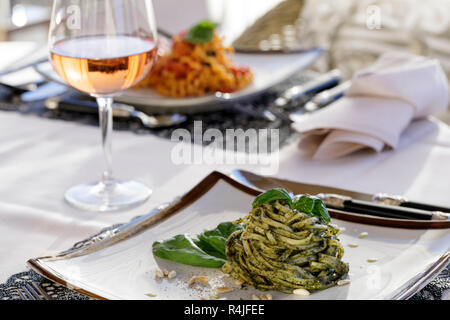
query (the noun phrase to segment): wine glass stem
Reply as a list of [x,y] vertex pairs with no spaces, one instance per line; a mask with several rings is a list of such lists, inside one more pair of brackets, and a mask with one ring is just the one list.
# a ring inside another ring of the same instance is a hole
[[108,97],[101,96],[97,98],[97,102],[99,106],[99,115],[100,125],[102,137],[102,145],[105,163],[105,170],[103,174],[102,182],[107,186],[112,184],[114,179],[113,177],[112,158],[112,142],[113,120],[113,97]]

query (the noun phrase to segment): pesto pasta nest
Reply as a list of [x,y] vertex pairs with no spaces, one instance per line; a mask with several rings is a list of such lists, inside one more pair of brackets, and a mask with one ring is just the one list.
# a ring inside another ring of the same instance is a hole
[[319,217],[310,215],[293,208],[283,200],[279,200],[269,203],[263,203],[256,205],[246,217],[234,223],[244,223],[247,228],[233,232],[226,242],[226,261],[221,270],[238,280],[244,281],[244,286],[252,286],[260,290],[274,290],[289,293],[296,289],[305,289],[311,291],[321,290],[336,285],[338,281],[347,275],[350,266],[341,260],[344,254],[344,250],[337,236],[340,230],[336,225],[328,224]]

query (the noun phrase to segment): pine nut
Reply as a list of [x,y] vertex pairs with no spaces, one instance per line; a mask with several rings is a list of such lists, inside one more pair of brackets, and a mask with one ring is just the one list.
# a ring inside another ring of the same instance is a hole
[[338,286],[342,286],[350,284],[352,282],[349,280],[339,280],[337,283]]
[[195,282],[206,283],[210,281],[209,277],[205,276],[195,276],[191,278],[188,282],[188,286],[190,286],[194,284]]
[[219,287],[215,289],[217,293],[225,293],[230,292],[234,290],[232,287]]
[[368,232],[362,232],[362,234],[361,232],[359,236],[357,236],[361,239],[364,238],[368,236]]
[[308,290],[304,289],[295,289],[293,292],[294,295],[301,296],[309,296],[310,294],[310,292]]

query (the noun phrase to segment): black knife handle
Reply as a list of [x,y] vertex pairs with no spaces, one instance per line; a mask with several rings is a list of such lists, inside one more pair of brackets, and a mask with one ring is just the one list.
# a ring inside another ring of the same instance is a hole
[[315,93],[333,87],[338,84],[342,79],[341,73],[337,70],[333,70],[316,78],[304,84],[293,87],[287,90],[282,96],[288,100],[295,100],[307,95]]
[[94,100],[85,100],[73,98],[67,98],[60,101],[59,101],[58,105],[58,109],[64,111],[87,113],[98,114],[98,105],[96,101]]
[[377,203],[389,205],[405,207],[434,212],[450,213],[450,207],[446,207],[411,201],[406,198],[402,196],[396,195],[392,195],[383,193],[379,193],[372,196],[372,201]]
[[402,203],[398,206],[409,208],[412,208],[421,210],[432,211],[438,211],[448,213],[450,213],[450,208],[432,205],[422,203],[407,201]]
[[407,208],[396,206],[384,205],[380,205],[373,203],[368,204],[367,202],[356,200],[350,200],[344,201],[344,209],[347,211],[364,214],[384,217],[402,219],[425,220],[432,220],[433,216],[432,212],[417,209],[413,208]]

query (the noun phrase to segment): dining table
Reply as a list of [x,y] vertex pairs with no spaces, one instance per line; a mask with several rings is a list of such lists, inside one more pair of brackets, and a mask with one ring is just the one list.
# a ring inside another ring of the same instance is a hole
[[[64,191],[77,184],[96,180],[103,167],[101,144],[96,116],[60,114],[55,114],[45,108],[42,101],[29,103],[17,102],[0,105],[0,299],[20,299],[13,291],[20,284],[30,280],[42,282],[44,287],[56,287],[51,293],[53,299],[86,299],[82,295],[56,285],[38,275],[27,267],[26,261],[31,258],[47,256],[61,252],[109,227],[127,222],[134,218],[148,213],[161,204],[169,202],[184,194],[212,172],[217,171],[229,175],[234,169],[243,169],[259,174],[267,174],[266,167],[256,164],[193,163],[179,164],[173,161],[173,152],[179,142],[171,140],[171,133],[177,128],[153,130],[144,129],[135,123],[116,121],[113,141],[114,167],[118,177],[124,177],[140,181],[151,187],[153,191],[151,198],[143,205],[134,209],[112,213],[88,212],[73,208],[64,201]],[[204,127],[233,126],[244,118],[250,119],[243,126],[251,126],[253,120],[261,127],[277,126],[282,131],[282,141],[279,152],[272,155],[278,166],[270,175],[299,182],[333,187],[373,194],[380,192],[405,196],[410,199],[443,206],[450,206],[449,188],[450,174],[450,126],[437,119],[421,123],[405,133],[405,137],[396,150],[388,149],[378,153],[366,150],[335,159],[325,160],[316,160],[299,148],[300,135],[292,130],[288,122],[266,123],[250,114],[242,115],[240,109],[230,107],[230,110],[189,116],[183,128],[192,128],[193,121],[203,121]],[[450,270],[448,266],[430,283],[415,295],[411,299],[450,299]],[[415,139],[415,130],[423,126],[428,127],[428,134]],[[10,52],[14,52],[14,44],[3,43],[1,49]],[[200,144],[191,144],[192,152],[200,152],[204,146]],[[270,97],[255,97],[258,106]]]

